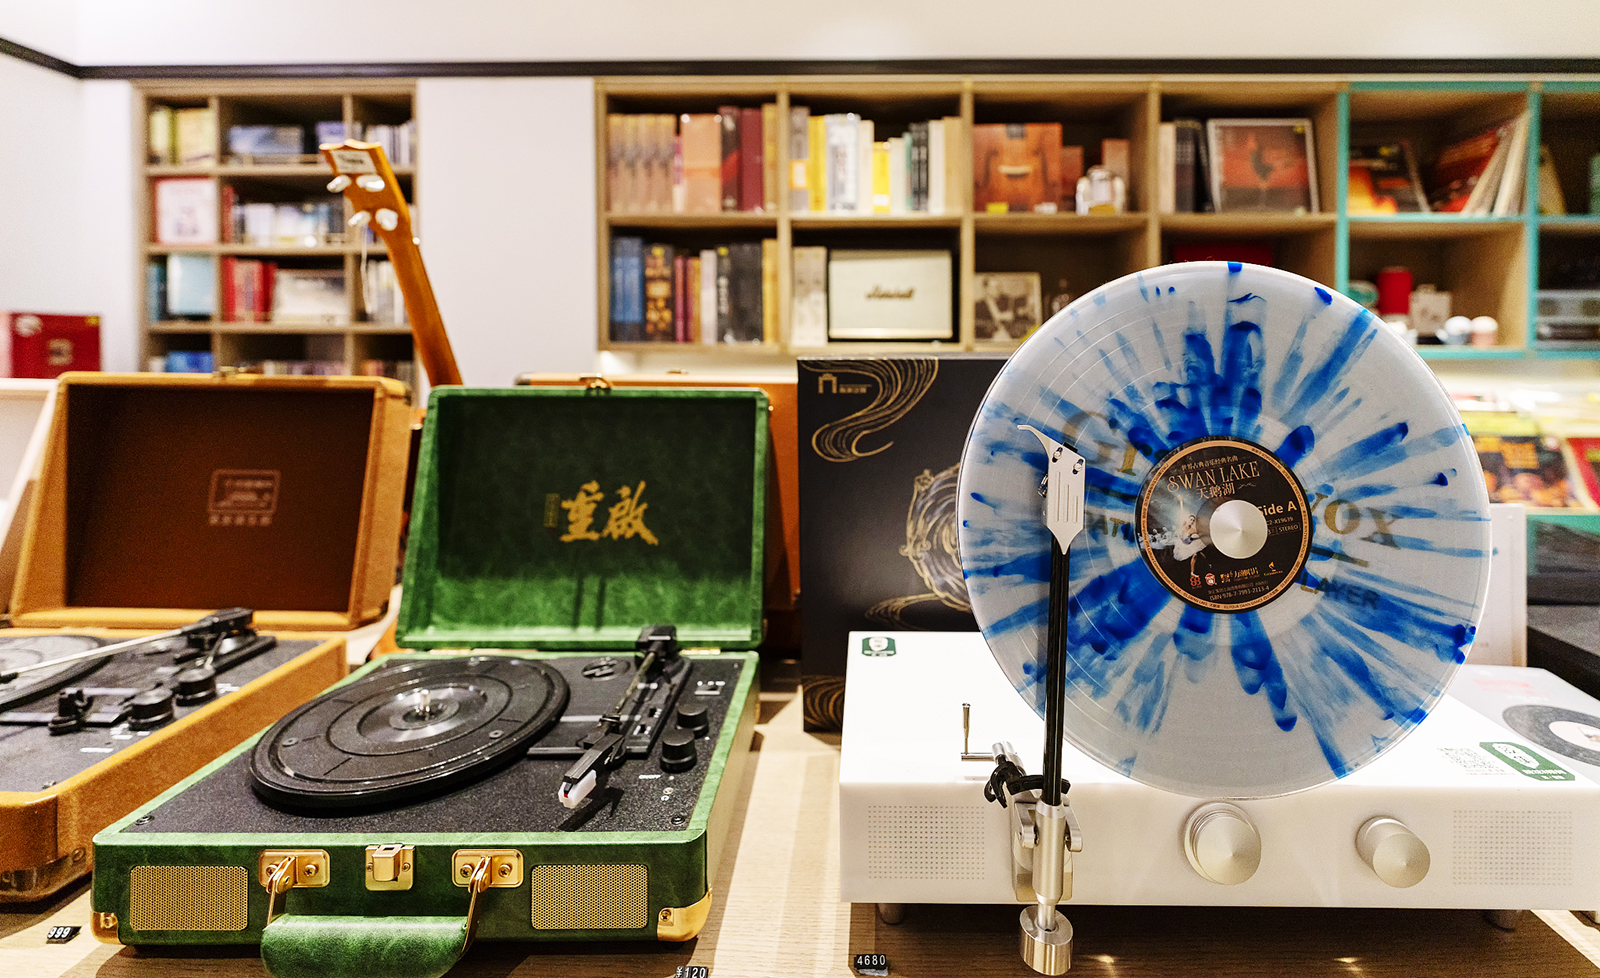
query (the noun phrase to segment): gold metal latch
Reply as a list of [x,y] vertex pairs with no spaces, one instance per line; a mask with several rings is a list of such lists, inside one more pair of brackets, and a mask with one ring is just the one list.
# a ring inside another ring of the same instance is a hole
[[367,890],[409,890],[413,883],[413,869],[415,860],[414,847],[396,844],[365,847],[365,881]]
[[328,853],[323,850],[264,850],[258,858],[258,880],[268,890],[269,900],[266,923],[270,924],[277,915],[278,896],[293,887],[327,887],[330,878]]
[[453,854],[451,876],[455,885],[469,888],[471,893],[469,903],[462,954],[469,947],[475,934],[477,901],[480,893],[491,887],[516,887],[521,883],[523,862],[521,851],[502,849],[483,849],[479,850],[458,850]]

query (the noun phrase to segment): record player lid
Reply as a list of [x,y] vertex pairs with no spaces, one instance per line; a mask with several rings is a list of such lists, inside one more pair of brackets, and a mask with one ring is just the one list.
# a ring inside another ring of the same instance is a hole
[[403,648],[630,648],[643,624],[674,623],[683,645],[751,649],[761,638],[768,426],[766,396],[755,389],[652,389],[446,388],[432,391],[418,465],[397,638]]

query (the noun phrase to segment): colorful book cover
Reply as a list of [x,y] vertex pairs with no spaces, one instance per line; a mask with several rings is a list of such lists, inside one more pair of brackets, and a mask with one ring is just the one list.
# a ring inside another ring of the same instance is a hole
[[740,110],[733,106],[722,106],[717,110],[721,120],[721,211],[738,211],[740,207],[740,181],[741,169],[740,158],[741,142],[739,133],[740,121]]
[[651,244],[645,249],[644,266],[644,334],[642,338],[647,341],[673,341],[676,336],[674,317],[673,286],[674,250],[671,245]]
[[1061,125],[1057,123],[1032,123],[1028,124],[985,124],[972,126],[974,173],[974,211],[994,213],[1024,213],[1057,207],[1062,192],[1061,175]]
[[806,185],[808,189],[808,203],[806,209],[812,212],[825,212],[828,208],[828,190],[826,178],[826,131],[825,116],[810,116],[808,120],[809,133],[807,142],[808,150],[806,173]]
[[889,143],[885,141],[873,143],[872,164],[872,180],[871,189],[873,213],[889,213],[891,209],[891,168]]
[[1512,502],[1547,508],[1569,508],[1582,505],[1574,494],[1559,438],[1542,434],[1536,420],[1510,412],[1471,412],[1465,419],[1481,464],[1490,500],[1496,502]]
[[1591,505],[1600,506],[1600,437],[1569,437],[1567,441],[1576,467],[1578,476],[1586,491]]
[[616,237],[611,241],[610,339],[614,342],[633,342],[642,339],[644,314],[643,277],[643,239],[636,237]]
[[1429,203],[1431,210],[1443,213],[1459,213],[1467,208],[1481,179],[1493,161],[1502,140],[1502,127],[1495,126],[1449,144],[1440,150],[1430,171]]
[[1402,140],[1388,143],[1353,145],[1350,149],[1347,209],[1350,214],[1389,214],[1427,212],[1429,208],[1409,144]]
[[1210,119],[1207,124],[1210,145],[1211,181],[1216,212],[1317,213],[1318,205],[1313,169],[1310,121],[1305,119]]

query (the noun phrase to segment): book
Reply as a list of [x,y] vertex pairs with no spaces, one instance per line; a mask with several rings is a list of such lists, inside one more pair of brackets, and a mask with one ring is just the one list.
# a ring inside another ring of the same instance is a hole
[[1567,207],[1549,147],[1541,144],[1538,177],[1538,213],[1544,215],[1566,215]]
[[717,249],[703,249],[700,253],[700,273],[699,332],[701,343],[714,344],[718,341],[719,293],[718,281],[719,271],[719,257]]
[[221,218],[219,232],[219,240],[223,243],[233,243],[240,240],[242,228],[241,215],[238,207],[237,192],[232,184],[224,184],[220,189],[221,207]]
[[175,163],[174,130],[174,112],[169,106],[156,105],[151,107],[148,117],[147,134],[147,162],[151,164],[168,165]]
[[639,190],[641,182],[641,166],[640,117],[636,115],[623,115],[620,168],[620,192],[613,206],[620,213],[639,213],[642,209],[642,202]]
[[[1197,140],[1196,150],[1195,189],[1196,213],[1210,213],[1216,211],[1215,202],[1212,195],[1210,139],[1202,131]],[[1185,120],[1203,130],[1203,124],[1197,120]]]
[[909,144],[908,175],[909,211],[924,212],[928,211],[929,165],[928,138],[928,123],[924,121],[910,123],[907,136]]
[[1592,505],[1600,505],[1600,437],[1570,437],[1566,439],[1580,481],[1584,487]]
[[1206,122],[1209,152],[1211,194],[1216,212],[1248,212],[1310,214],[1319,211],[1312,145],[1312,125],[1309,119],[1289,118],[1285,119],[1211,119]]
[[731,319],[727,341],[743,343],[758,343],[763,340],[763,305],[762,244],[758,242],[738,242],[729,246],[731,264],[729,280]]
[[927,210],[930,214],[943,215],[947,209],[947,197],[946,176],[947,172],[945,122],[941,119],[927,122]]
[[793,272],[793,287],[791,307],[791,327],[790,346],[798,348],[823,347],[827,342],[827,248],[820,246],[798,246],[791,249]]
[[151,261],[146,263],[145,294],[145,317],[147,323],[159,322],[168,319],[166,266],[163,261]]
[[655,342],[675,340],[676,334],[674,315],[673,281],[675,250],[671,245],[652,243],[645,247],[643,275],[644,285],[644,309],[643,340]]
[[1131,189],[1133,185],[1131,180],[1130,143],[1128,139],[1108,138],[1101,141],[1101,164],[1117,176],[1122,178],[1125,184]]
[[272,290],[270,319],[273,323],[311,325],[340,325],[349,323],[349,302],[344,271],[340,269],[298,269],[279,268],[275,274]]
[[906,212],[908,200],[908,176],[907,172],[908,154],[905,137],[891,137],[886,143],[889,177],[889,213],[901,214]]
[[1177,149],[1177,128],[1174,122],[1163,122],[1158,125],[1157,154],[1157,209],[1160,214],[1176,214]]
[[222,292],[220,318],[224,321],[237,321],[238,317],[237,301],[238,297],[238,260],[231,256],[223,256],[220,260],[220,271],[223,285]]
[[167,314],[170,318],[196,317],[211,318],[217,314],[217,264],[210,255],[170,254],[166,256]]
[[1494,216],[1508,216],[1521,211],[1528,149],[1528,138],[1531,115],[1524,109],[1514,121],[1505,158],[1505,168],[1490,213]]
[[827,208],[832,211],[850,212],[856,210],[857,188],[859,177],[859,116],[853,113],[842,113],[823,116],[823,123],[826,152],[824,162]]
[[778,199],[780,190],[779,179],[779,121],[778,106],[775,102],[761,105],[761,119],[763,142],[762,208],[765,212],[776,214],[778,207]]
[[718,108],[721,124],[721,210],[727,212],[740,210],[740,154],[741,144],[739,131],[740,110],[733,106],[723,106]]
[[775,344],[778,339],[778,241],[774,238],[766,238],[761,241],[761,270],[762,274],[761,297],[761,339],[764,344]]
[[672,273],[673,322],[674,332],[673,337],[676,342],[688,342],[688,305],[687,274],[688,258],[680,253],[673,256]]
[[644,304],[643,265],[644,257],[644,243],[642,238],[626,236],[612,238],[609,312],[610,316],[609,333],[611,342],[636,342],[643,338]]
[[314,125],[314,145],[308,149],[313,152],[319,149],[321,145],[341,143],[352,136],[352,128],[341,120],[318,121]]
[[1518,502],[1538,507],[1565,508],[1581,505],[1573,491],[1558,438],[1542,434],[1535,419],[1509,411],[1471,411],[1463,416],[1479,457],[1490,499],[1495,502]]
[[688,258],[685,285],[686,300],[685,309],[685,342],[696,343],[702,342],[703,292],[703,281],[702,277],[703,259],[700,254]]
[[[1175,133],[1174,158],[1175,175],[1174,184],[1174,213],[1192,213],[1197,211],[1198,196],[1197,192],[1202,179],[1199,175],[1199,148],[1204,139],[1203,130],[1197,119],[1178,119],[1173,122]],[[1068,178],[1066,172],[1067,166],[1065,158],[1063,180],[1065,186]]]
[[999,213],[1021,213],[1056,210],[1061,196],[1061,123],[1013,124],[976,124],[972,128],[974,172],[973,209],[978,212]]
[[856,201],[856,213],[869,214],[873,212],[874,203],[873,179],[875,126],[871,119],[859,119],[857,126],[857,148],[856,152],[857,172],[855,197]]
[[788,130],[789,140],[789,208],[791,212],[803,212],[810,209],[809,175],[810,171],[809,138],[810,127],[808,107],[791,105]]
[[1502,182],[1507,165],[1511,138],[1511,125],[1501,130],[1501,137],[1493,155],[1474,187],[1466,205],[1461,212],[1464,216],[1488,216]]
[[654,164],[650,171],[649,197],[646,210],[659,213],[673,213],[674,167],[677,141],[676,116],[669,114],[652,115],[654,136]]
[[715,326],[713,343],[725,343],[733,341],[734,309],[732,302],[731,284],[732,280],[732,259],[730,246],[720,246],[715,249],[714,303],[714,316]]
[[1442,213],[1462,213],[1477,202],[1473,198],[1475,192],[1480,201],[1487,190],[1487,181],[1480,180],[1490,166],[1502,144],[1502,126],[1497,125],[1476,132],[1448,144],[1440,149],[1430,169],[1428,195],[1430,210]]
[[687,209],[687,188],[684,175],[682,136],[681,132],[673,137],[670,198],[672,213],[685,213]]
[[228,153],[235,161],[261,163],[288,163],[299,162],[305,147],[305,128],[298,125],[263,125],[234,125],[229,127],[227,133]]
[[1347,212],[1353,214],[1427,213],[1429,206],[1420,179],[1414,155],[1408,142],[1400,140],[1394,142],[1351,145],[1349,153]]
[[213,373],[215,368],[213,353],[209,351],[175,351],[168,352],[162,360],[163,368],[161,372],[174,373]]
[[806,182],[809,192],[807,209],[812,212],[824,212],[828,209],[826,169],[826,128],[825,117],[812,116],[808,118],[809,133],[807,142],[808,150],[806,177]]
[[218,239],[218,211],[217,182],[209,178],[163,178],[155,181],[155,241],[160,244],[215,244]]
[[967,150],[965,130],[960,116],[947,116],[942,119],[944,132],[946,170],[945,175],[946,213],[960,213],[965,204],[966,183],[965,178],[965,167],[972,159]]
[[874,142],[872,158],[872,213],[889,213],[891,209],[891,189],[892,183],[889,142]]
[[101,369],[101,318],[96,315],[71,315],[44,313],[12,312],[7,314],[7,338],[9,343],[8,376],[16,378],[54,378],[67,371],[97,371]]
[[762,129],[762,113],[760,108],[746,108],[740,110],[740,136],[741,144],[739,201],[741,210],[760,213],[764,206],[763,199],[764,149],[765,141]]
[[173,114],[173,162],[180,165],[192,165],[216,162],[217,157],[218,134],[215,116],[209,107],[176,109]]
[[409,319],[404,299],[393,264],[386,260],[372,260],[366,264],[363,275],[363,311],[367,321],[397,326],[408,325]]
[[685,188],[685,212],[690,213],[716,213],[721,211],[721,119],[717,114],[684,114],[680,120],[683,144],[683,164]]

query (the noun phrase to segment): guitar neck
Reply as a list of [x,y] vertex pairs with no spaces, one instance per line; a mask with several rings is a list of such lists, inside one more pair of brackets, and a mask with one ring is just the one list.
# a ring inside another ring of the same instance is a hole
[[462,381],[413,230],[410,211],[384,152],[378,144],[347,140],[344,144],[322,146],[322,152],[337,175],[328,189],[345,194],[356,214],[355,225],[371,228],[386,245],[410,320],[416,352],[431,385],[460,385]]

